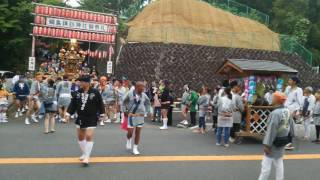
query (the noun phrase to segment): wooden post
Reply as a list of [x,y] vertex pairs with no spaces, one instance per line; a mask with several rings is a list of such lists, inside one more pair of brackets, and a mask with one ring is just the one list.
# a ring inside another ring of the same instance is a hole
[[32,36],[32,46],[31,53],[31,57],[35,57],[35,40],[36,40],[35,36]]
[[251,121],[250,123],[251,112],[251,108],[248,104],[246,108],[247,109],[246,118],[245,117],[246,123],[246,127],[245,125],[246,129],[246,132],[250,133],[250,125]]

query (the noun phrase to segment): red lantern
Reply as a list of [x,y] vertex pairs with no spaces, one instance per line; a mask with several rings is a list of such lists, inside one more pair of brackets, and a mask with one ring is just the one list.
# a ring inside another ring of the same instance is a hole
[[61,17],[65,17],[66,15],[66,11],[67,10],[63,9],[61,11]]
[[85,33],[83,32],[78,31],[77,34],[77,39],[85,40]]
[[81,12],[80,10],[78,17],[79,15],[79,19],[85,19],[85,12]]
[[54,37],[56,36],[56,29],[53,28],[51,31],[51,36]]
[[48,32],[48,29],[45,27],[43,27],[42,30],[42,34],[46,36]]
[[89,15],[89,19],[87,20],[92,21],[93,21],[93,14],[91,12]]
[[94,14],[93,17],[93,21],[95,21],[96,23],[97,19],[97,14]]
[[56,13],[55,17],[56,16],[61,16],[61,11],[63,11],[59,8],[57,8]]
[[68,30],[63,30],[63,36],[64,38],[68,38]]
[[70,18],[74,18],[74,11],[72,10],[70,10]]
[[44,9],[44,14],[47,15],[48,15],[48,13],[49,7],[45,6]]
[[101,40],[101,36],[102,35],[98,34],[96,36],[96,41],[100,42]]
[[103,23],[105,22],[105,17],[106,16],[102,15],[100,17],[100,22]]
[[117,24],[117,17],[114,17],[114,24]]
[[56,37],[60,37],[60,33],[59,29],[55,29],[55,34],[52,34]]
[[55,29],[55,33],[54,36],[56,37],[60,37],[60,33],[59,29]]
[[84,20],[85,18],[85,12],[80,12],[80,16],[79,14],[80,18],[80,19]]
[[45,24],[44,25],[46,24],[46,19],[47,18],[43,17],[41,19],[41,24]]
[[91,33],[84,33],[84,36],[88,42],[89,39],[89,34]]
[[88,40],[91,41],[92,39],[92,33],[88,33]]
[[44,7],[43,6],[39,6],[39,14],[43,14],[44,13],[43,10],[44,12]]
[[81,38],[84,36],[80,36],[80,32],[78,30],[76,33],[76,39],[83,39],[85,38]]
[[71,39],[72,39],[72,31],[68,31],[68,38]]
[[111,24],[112,24],[112,17],[108,16],[108,23]]
[[38,14],[40,13],[40,7],[37,5],[35,8],[35,13]]
[[75,31],[71,31],[71,38],[74,39],[76,38],[76,32]]
[[38,33],[38,28],[39,27],[35,26],[33,28],[33,35],[37,35]]
[[38,30],[38,35],[42,35],[43,28],[41,27],[39,27]]
[[74,15],[73,18],[77,19],[78,17],[79,12],[78,11],[74,11]]
[[47,28],[47,34],[46,32],[47,36],[51,36],[51,31],[52,29],[51,28]]
[[91,39],[94,41],[96,41],[96,34],[94,33],[92,33]]
[[106,42],[110,43],[111,38],[110,35],[107,35],[107,41]]
[[50,7],[48,9],[48,13],[51,17],[53,14],[53,9],[54,8]]
[[101,59],[102,57],[102,53],[103,52],[99,51],[98,58]]
[[115,35],[114,34],[110,36],[112,36],[111,42],[114,43],[115,41]]
[[95,55],[93,56],[98,57],[98,51],[96,49],[95,54]]
[[85,18],[82,19],[88,21],[89,21],[90,17],[89,13],[85,12],[82,12],[85,14]]
[[53,9],[53,16],[57,16],[57,8],[55,6]]
[[101,22],[101,18],[102,20],[101,16],[102,17],[99,13],[99,15],[97,15],[97,21],[100,22]]
[[40,20],[41,22],[40,17],[41,16],[36,16],[35,19],[35,24],[40,24]]
[[66,12],[66,13],[65,17],[70,18],[71,14],[71,11],[67,9]]
[[108,23],[108,16],[104,16],[104,23]]
[[60,33],[59,32],[59,37],[63,38],[64,36],[64,30],[63,29],[59,29]]

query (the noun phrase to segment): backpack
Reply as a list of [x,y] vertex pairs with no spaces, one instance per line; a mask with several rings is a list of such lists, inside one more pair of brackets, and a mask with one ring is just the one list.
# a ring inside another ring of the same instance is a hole
[[44,102],[45,106],[48,105],[48,106],[53,104],[53,103],[55,100],[55,89],[51,87],[47,87],[44,94]]

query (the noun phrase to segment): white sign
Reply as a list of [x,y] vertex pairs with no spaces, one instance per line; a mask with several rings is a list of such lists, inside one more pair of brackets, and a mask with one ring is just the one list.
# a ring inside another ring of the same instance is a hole
[[113,65],[112,61],[108,61],[107,64],[107,74],[112,74],[113,70],[112,65],[113,67]]
[[35,57],[29,57],[28,70],[31,71],[35,71]]
[[107,25],[94,23],[85,22],[72,20],[62,19],[56,18],[52,18],[48,17],[46,20],[46,25],[52,27],[59,27],[72,29],[76,29],[89,31],[102,32],[111,32],[113,27]]

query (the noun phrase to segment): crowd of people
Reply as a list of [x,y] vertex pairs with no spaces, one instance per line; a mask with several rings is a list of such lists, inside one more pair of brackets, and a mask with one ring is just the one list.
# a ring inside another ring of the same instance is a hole
[[[29,76],[21,76],[14,78],[13,87],[8,91],[3,82],[0,83],[0,123],[8,122],[7,111],[9,103],[8,96],[14,96],[15,108],[14,118],[24,117],[24,124],[38,123],[40,119],[44,118],[44,134],[55,133],[55,122],[67,123],[74,118],[77,125],[79,145],[83,153],[80,159],[84,164],[88,164],[90,155],[93,145],[93,130],[98,125],[103,126],[107,123],[120,123],[127,132],[126,148],[136,155],[140,154],[138,147],[140,140],[141,130],[147,116],[151,113],[151,121],[161,123],[160,130],[167,130],[172,124],[172,116],[175,99],[181,100],[181,112],[182,120],[177,126],[194,129],[196,133],[205,134],[209,129],[206,124],[212,119],[212,129],[216,135],[216,145],[228,148],[231,143],[241,143],[241,139],[237,135],[243,127],[246,103],[240,84],[236,81],[223,81],[222,86],[218,86],[212,90],[207,86],[202,86],[199,91],[190,89],[188,85],[183,86],[184,91],[181,98],[175,98],[172,91],[172,83],[166,80],[160,81],[159,83],[153,82],[149,84],[145,81],[133,82],[124,77],[120,79],[112,79],[102,75],[98,77],[96,73],[84,74],[77,78],[67,75],[59,76],[48,73],[38,72],[33,79]],[[288,82],[288,86],[281,92],[276,92],[270,88],[262,99],[268,105],[279,107],[271,113],[269,117],[267,130],[264,141],[266,155],[263,161],[261,180],[268,176],[270,163],[276,159],[277,168],[281,172],[283,149],[291,150],[295,148],[292,143],[293,134],[292,125],[302,123],[305,129],[304,140],[311,140],[311,124],[315,124],[316,134],[316,139],[312,139],[314,143],[320,143],[320,91],[314,92],[311,86],[303,89],[298,86],[301,81],[296,77],[291,77]],[[279,135],[286,137],[279,147],[274,144]],[[279,134],[279,129],[285,130]]]

